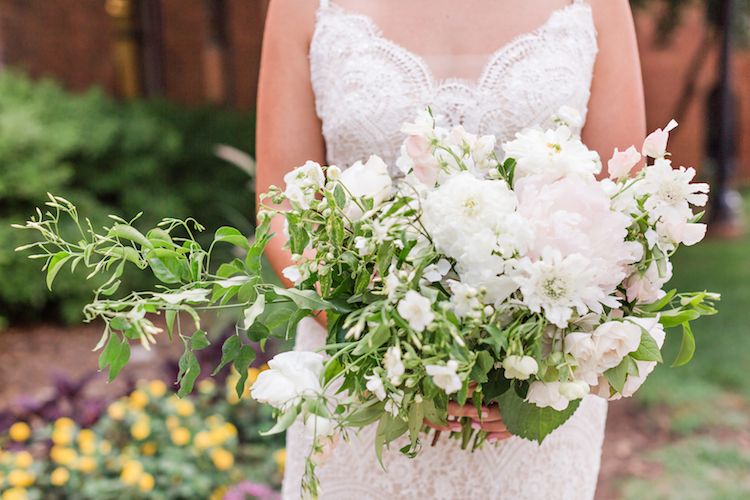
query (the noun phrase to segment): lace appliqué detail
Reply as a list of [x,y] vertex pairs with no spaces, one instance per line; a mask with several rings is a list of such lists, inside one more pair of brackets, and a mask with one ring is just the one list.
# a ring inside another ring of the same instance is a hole
[[404,136],[399,130],[402,123],[413,119],[417,110],[430,106],[435,114],[445,116],[447,126],[462,124],[470,133],[495,134],[499,144],[514,137],[515,133],[530,125],[552,126],[549,117],[564,103],[586,113],[594,62],[597,53],[596,34],[590,8],[586,3],[577,2],[553,12],[547,22],[534,32],[519,36],[492,54],[477,81],[456,79],[436,80],[424,59],[382,36],[379,29],[368,16],[348,12],[333,4],[320,7],[310,50],[311,75],[318,116],[322,119],[328,163],[344,168],[375,153],[379,154],[396,175],[395,162]]

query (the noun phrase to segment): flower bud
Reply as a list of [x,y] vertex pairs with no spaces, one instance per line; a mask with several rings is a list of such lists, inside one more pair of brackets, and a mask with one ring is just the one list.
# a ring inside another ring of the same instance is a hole
[[564,382],[560,384],[559,389],[560,394],[567,399],[571,401],[583,398],[586,395],[590,392],[590,386],[586,383],[582,381],[574,381],[572,382]]

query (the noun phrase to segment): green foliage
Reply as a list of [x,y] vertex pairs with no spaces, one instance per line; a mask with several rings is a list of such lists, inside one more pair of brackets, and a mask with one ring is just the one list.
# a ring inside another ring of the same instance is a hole
[[[50,80],[34,81],[11,71],[4,71],[0,76],[0,243],[0,314],[13,320],[36,319],[41,316],[73,322],[80,321],[82,308],[101,281],[86,282],[82,269],[75,273],[75,278],[62,281],[49,293],[44,279],[38,272],[41,265],[12,250],[29,242],[32,235],[10,229],[10,223],[23,223],[36,207],[47,199],[46,192],[54,192],[76,200],[77,205],[87,214],[114,214],[128,219],[145,209],[144,223],[153,226],[167,215],[184,218],[196,216],[208,226],[207,234],[196,236],[200,242],[209,242],[215,228],[230,223],[251,234],[254,208],[253,194],[247,189],[249,179],[246,174],[215,156],[213,151],[217,144],[228,144],[245,151],[254,151],[254,123],[252,117],[210,108],[187,109],[162,101],[119,103],[107,97],[97,88],[82,94],[70,94]],[[154,281],[141,273],[126,274],[121,278],[123,290],[153,286]],[[75,231],[75,226],[61,225],[61,231]],[[96,226],[106,223],[106,218],[92,221]]]

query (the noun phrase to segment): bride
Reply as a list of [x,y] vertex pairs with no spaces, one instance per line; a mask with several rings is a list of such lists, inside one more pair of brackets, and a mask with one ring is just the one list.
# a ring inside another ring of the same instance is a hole
[[[265,192],[270,185],[283,186],[283,175],[307,160],[344,167],[378,153],[393,170],[403,137],[399,126],[428,105],[449,126],[461,124],[472,133],[496,135],[499,145],[527,126],[553,126],[549,118],[562,104],[576,108],[582,113],[582,141],[601,153],[605,162],[616,146],[621,150],[644,139],[645,117],[640,68],[631,12],[625,0],[271,0],[268,12],[258,96],[257,192]],[[593,499],[596,487],[607,408],[605,401],[588,395],[572,418],[539,445],[507,434],[495,406],[486,408],[488,417],[474,424],[492,433],[489,440],[497,443],[471,454],[443,434],[434,447],[426,444],[416,460],[402,455],[396,442],[384,456],[385,473],[375,458],[372,429],[366,429],[348,444],[341,442],[319,472],[324,499],[460,499],[464,498],[578,500]],[[300,498],[300,481],[308,448],[299,428],[292,427],[287,435],[287,461],[283,489],[284,499]],[[324,343],[325,329],[310,318],[299,325],[296,349],[314,349]],[[272,239],[267,255],[277,274],[290,263],[279,237]],[[470,414],[454,405],[449,411],[453,415]],[[284,221],[276,220],[274,230],[282,235]]]

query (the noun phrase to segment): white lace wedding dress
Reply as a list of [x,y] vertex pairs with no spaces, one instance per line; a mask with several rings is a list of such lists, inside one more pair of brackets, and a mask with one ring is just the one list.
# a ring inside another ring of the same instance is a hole
[[[597,45],[590,6],[580,0],[552,13],[547,22],[536,31],[518,37],[489,56],[477,81],[455,79],[437,80],[425,60],[384,37],[370,17],[349,12],[322,0],[310,49],[311,74],[318,116],[322,120],[328,163],[345,167],[376,152],[393,168],[403,139],[399,124],[414,118],[416,110],[430,105],[434,113],[447,117],[446,125],[461,124],[470,132],[496,135],[499,144],[524,127],[534,125],[551,126],[550,116],[562,105],[570,105],[586,113]],[[434,448],[427,441],[418,457],[411,460],[398,451],[401,445],[395,442],[384,454],[385,473],[378,463],[374,451],[374,427],[363,430],[361,441],[354,436],[350,447],[342,440],[327,463],[318,469],[324,500],[438,499],[587,500],[594,498],[608,403],[594,396],[586,396],[575,414],[540,445],[515,437],[472,453],[460,449],[459,442],[443,435]],[[309,447],[297,423],[287,432],[287,458],[282,497],[286,500],[300,499],[300,481]],[[325,330],[308,318],[299,325],[296,349],[312,350],[325,342]]]

